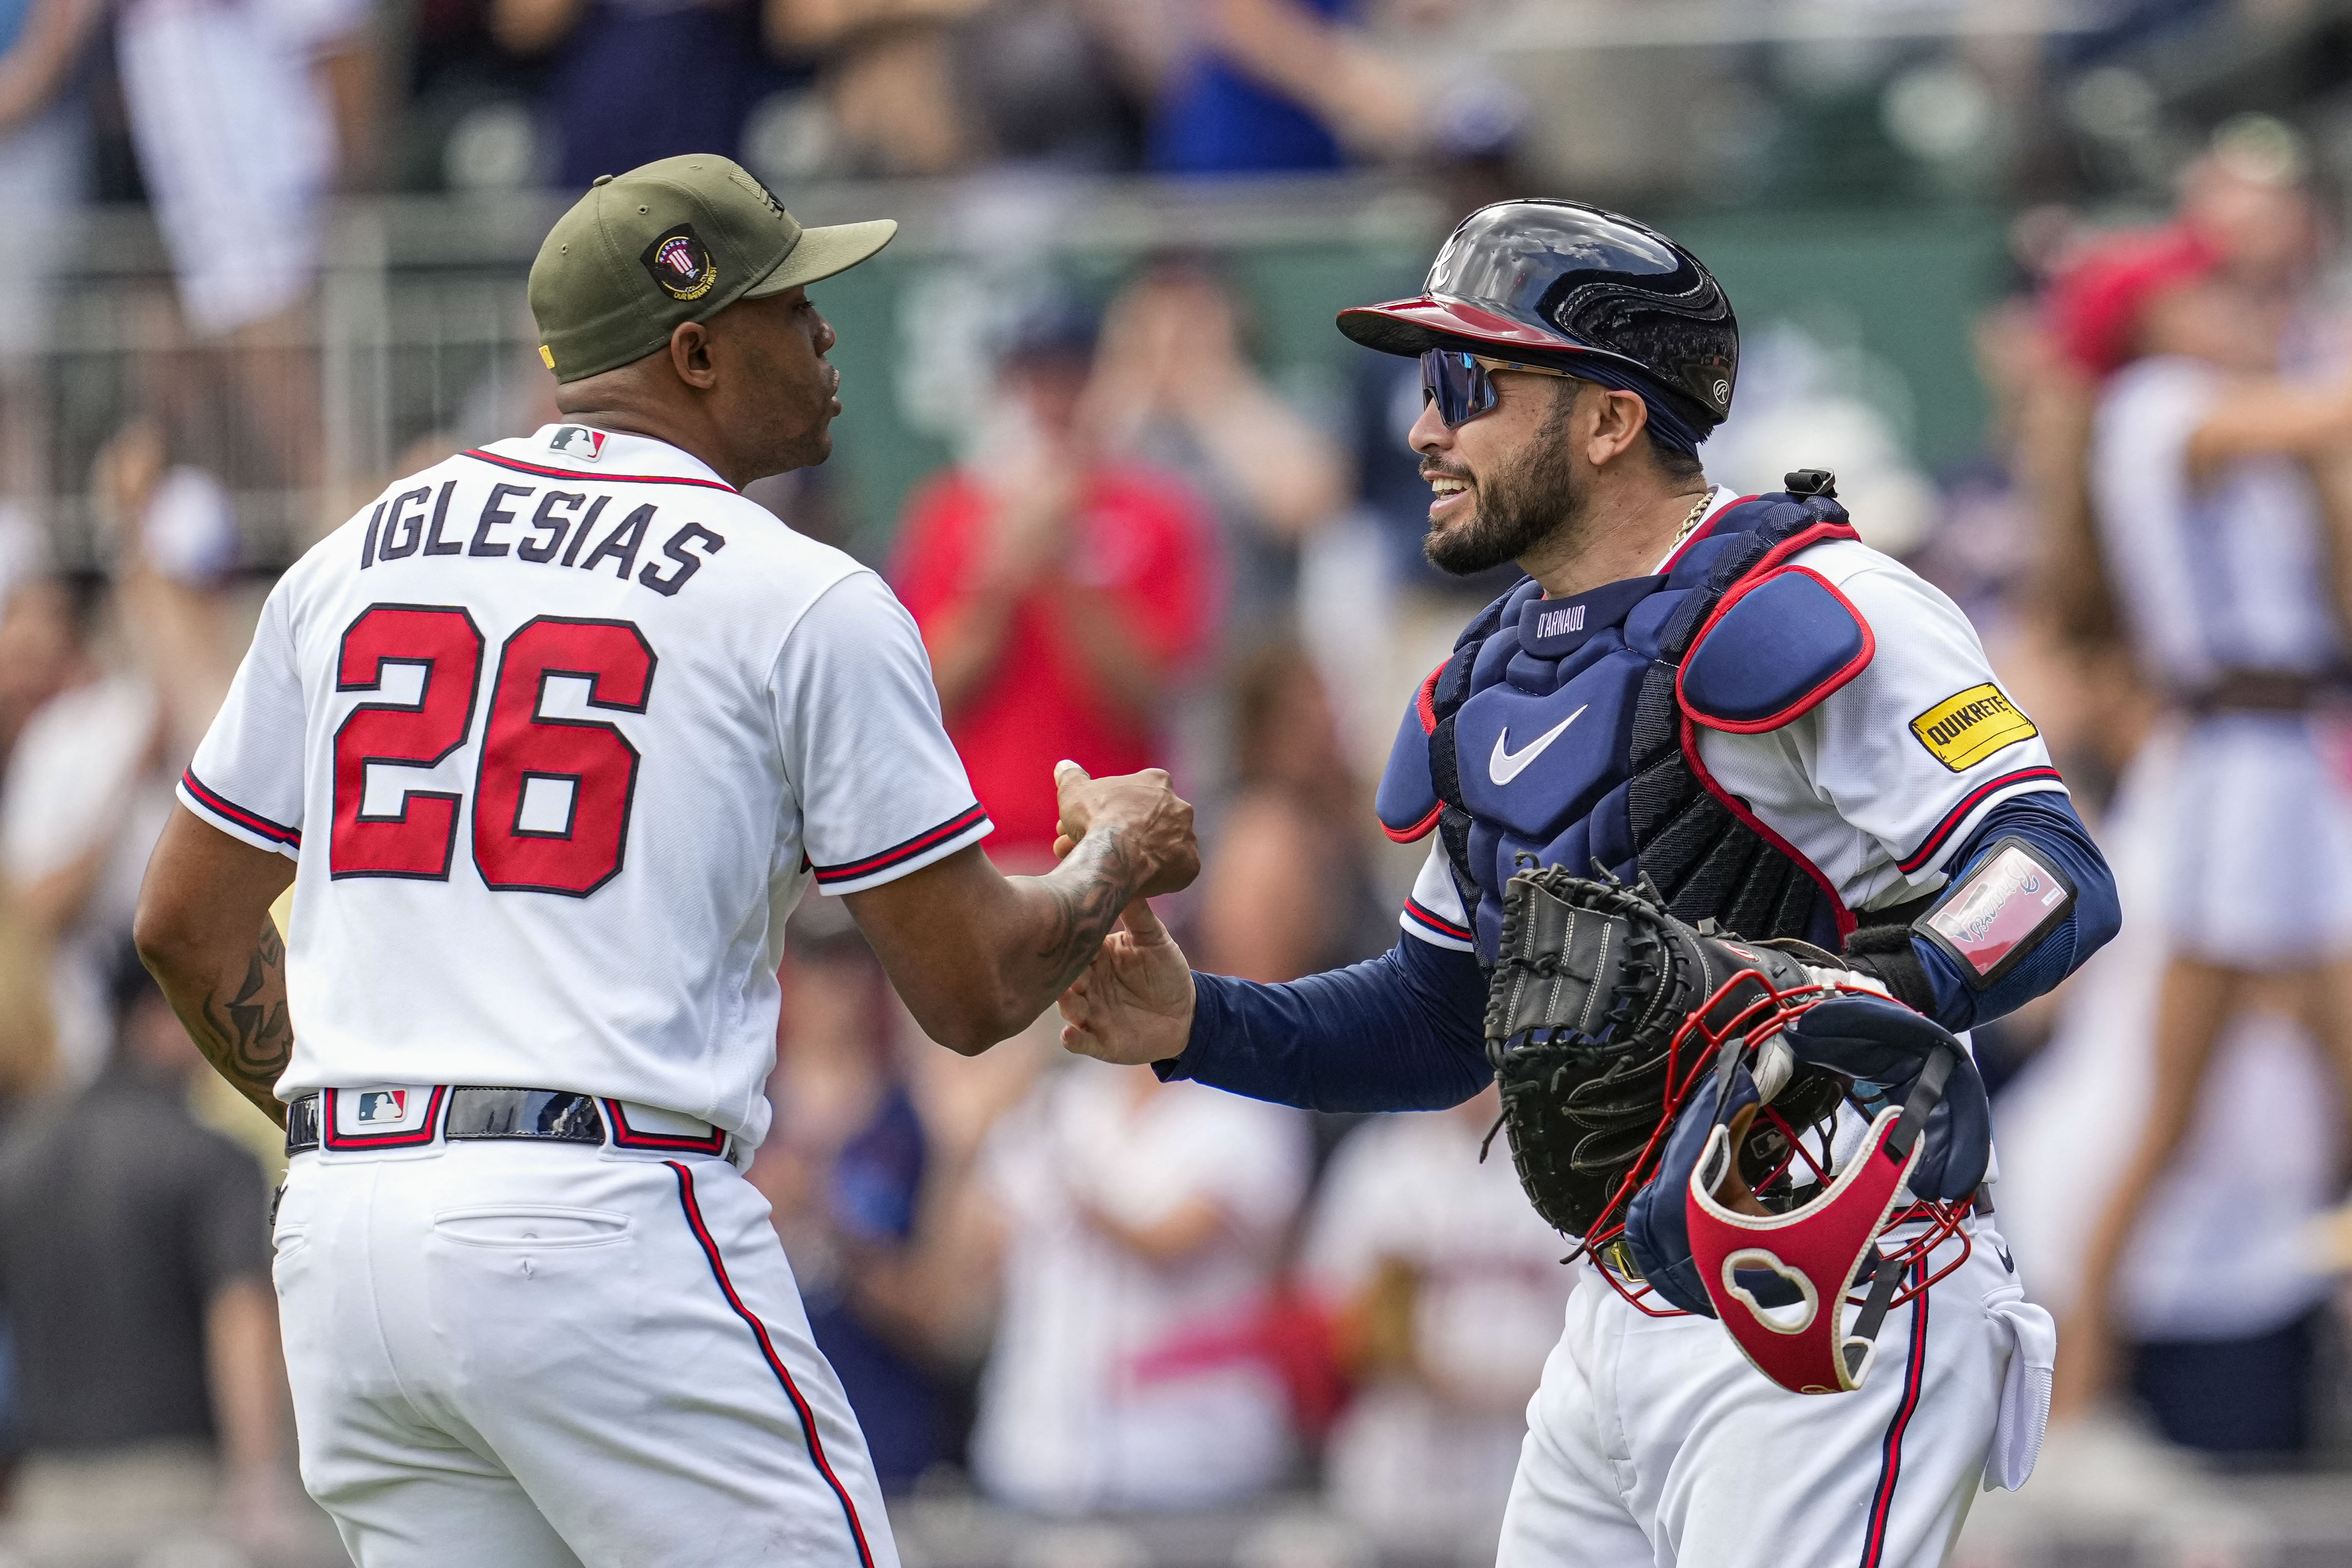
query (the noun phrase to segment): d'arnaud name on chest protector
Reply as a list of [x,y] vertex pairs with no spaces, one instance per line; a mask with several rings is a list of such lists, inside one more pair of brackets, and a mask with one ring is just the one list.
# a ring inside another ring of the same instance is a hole
[[1834,950],[1853,922],[1826,879],[1708,776],[1697,756],[1694,724],[1750,733],[1789,723],[1860,672],[1875,648],[1867,626],[1828,582],[1788,559],[1818,542],[1856,537],[1825,476],[1804,475],[1822,493],[1775,493],[1729,506],[1659,574],[1616,582],[1568,599],[1547,599],[1532,578],[1521,581],[1475,619],[1405,716],[1376,802],[1385,831],[1402,843],[1439,831],[1463,893],[1481,961],[1492,963],[1500,940],[1501,889],[1525,856],[1591,876],[1596,864],[1624,879],[1646,872],[1677,916],[1756,939],[1798,936]]

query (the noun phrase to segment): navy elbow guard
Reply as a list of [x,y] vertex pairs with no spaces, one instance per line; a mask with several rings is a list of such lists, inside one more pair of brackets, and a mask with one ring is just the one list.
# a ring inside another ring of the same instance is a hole
[[2069,858],[2021,833],[2000,836],[1969,857],[1969,867],[1933,906],[1907,925],[1889,925],[1859,931],[1848,945],[1848,962],[1885,982],[1896,998],[1957,1030],[2004,1015],[2052,988],[2110,936],[2116,926],[2112,882],[2095,851]]
[[2079,891],[2067,875],[2024,837],[2013,835],[2000,839],[1934,907],[1913,921],[1914,935],[1950,960],[1971,992],[1985,994],[2013,971],[2074,913]]

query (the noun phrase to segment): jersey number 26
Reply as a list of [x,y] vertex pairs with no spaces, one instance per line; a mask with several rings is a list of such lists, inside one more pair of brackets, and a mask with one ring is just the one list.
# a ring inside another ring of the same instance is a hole
[[[501,651],[475,783],[472,835],[475,864],[489,889],[587,896],[622,868],[640,754],[614,724],[598,720],[546,717],[541,710],[551,678],[586,680],[588,708],[643,713],[657,661],[638,627],[625,621],[539,616],[509,636]],[[421,688],[415,702],[360,702],[335,732],[331,876],[448,879],[462,796],[448,791],[406,790],[391,813],[366,813],[368,766],[433,767],[464,745],[472,730],[486,643],[468,612],[459,607],[383,604],[370,607],[343,634],[338,662],[338,691],[381,691],[386,665],[421,666]]]

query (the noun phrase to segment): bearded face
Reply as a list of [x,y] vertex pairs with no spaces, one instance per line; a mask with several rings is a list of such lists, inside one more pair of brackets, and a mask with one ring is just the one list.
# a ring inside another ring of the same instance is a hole
[[1569,422],[1582,383],[1562,382],[1534,437],[1478,476],[1450,466],[1424,463],[1424,476],[1468,484],[1468,515],[1433,519],[1423,542],[1424,554],[1433,565],[1454,575],[1470,576],[1526,555],[1575,516],[1583,497],[1567,440]]

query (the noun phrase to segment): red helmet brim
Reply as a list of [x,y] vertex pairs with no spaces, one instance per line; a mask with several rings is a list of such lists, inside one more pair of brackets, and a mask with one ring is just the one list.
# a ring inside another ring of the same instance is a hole
[[1579,353],[1591,351],[1555,331],[1548,331],[1465,300],[1425,295],[1342,310],[1336,320],[1339,331],[1352,341],[1381,353],[1415,357],[1432,348],[1457,346],[1466,341],[1508,350]]

